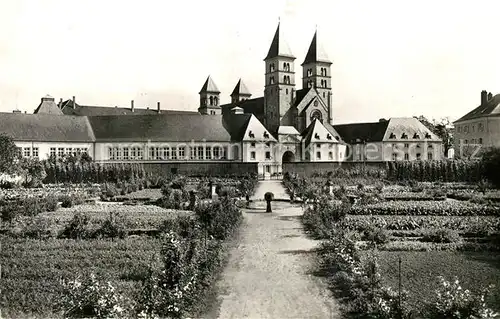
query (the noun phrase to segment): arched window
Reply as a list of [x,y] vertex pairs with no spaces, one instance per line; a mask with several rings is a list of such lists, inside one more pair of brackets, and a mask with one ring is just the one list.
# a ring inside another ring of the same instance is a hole
[[214,105],[217,106],[218,104],[218,97],[214,97]]
[[286,84],[290,84],[290,77],[288,76],[284,76],[284,83]]
[[311,113],[311,121],[314,121],[314,119],[318,119],[321,123],[323,119],[322,117],[322,113],[318,110],[316,110]]
[[312,87],[312,81],[308,81],[307,84],[309,89],[310,88]]
[[288,71],[286,72],[290,71],[290,64],[288,63],[284,63],[283,66],[284,71]]
[[270,72],[273,72],[275,69],[275,65],[276,64],[272,63],[270,65]]
[[312,69],[308,69],[307,71],[307,75],[308,77],[312,76]]
[[271,76],[270,79],[270,84],[274,84],[274,76]]
[[212,106],[214,102],[213,98],[211,95],[209,99],[210,101],[210,105]]

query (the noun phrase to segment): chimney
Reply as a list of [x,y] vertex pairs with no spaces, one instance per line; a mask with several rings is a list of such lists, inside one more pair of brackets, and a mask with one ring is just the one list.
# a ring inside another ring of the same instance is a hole
[[160,103],[158,100],[157,105],[157,112],[160,113],[161,112]]
[[61,108],[63,103],[63,99],[61,98],[60,97],[59,106],[58,104],[59,108]]
[[134,112],[134,100],[131,100],[131,112]]
[[493,97],[492,93],[490,91],[488,94],[488,101],[492,99]]
[[487,91],[483,90],[482,92],[481,90],[481,105],[485,105],[487,101]]
[[72,106],[75,110],[76,108],[76,99],[74,95],[72,98]]

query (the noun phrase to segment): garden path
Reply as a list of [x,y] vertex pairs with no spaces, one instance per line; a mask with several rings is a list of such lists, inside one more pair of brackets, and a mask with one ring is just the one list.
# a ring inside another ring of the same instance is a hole
[[289,200],[290,198],[282,184],[282,180],[264,180],[259,182],[253,195],[251,200],[264,200],[264,194],[267,192],[273,192],[275,200]]
[[253,202],[251,208],[244,211],[245,220],[240,236],[238,245],[233,248],[228,264],[218,285],[219,295],[218,299],[219,305],[218,318],[340,318],[336,302],[331,295],[326,284],[312,274],[314,266],[314,255],[312,250],[317,246],[318,242],[305,237],[299,218],[302,214],[302,208],[286,202],[273,202],[273,213],[265,213],[265,202]]

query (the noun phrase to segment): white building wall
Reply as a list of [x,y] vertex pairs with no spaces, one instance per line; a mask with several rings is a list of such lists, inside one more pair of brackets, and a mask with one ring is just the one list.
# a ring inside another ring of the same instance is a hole
[[[55,149],[55,155],[74,153],[78,150],[81,152],[85,150],[93,159],[94,150],[93,143],[83,143],[61,142],[39,142],[19,141],[15,141],[16,146],[20,148],[22,152],[23,156],[30,155],[28,156],[37,158],[41,160],[45,160],[49,158],[51,153],[51,149]],[[36,151],[38,151],[38,156],[36,156]]]

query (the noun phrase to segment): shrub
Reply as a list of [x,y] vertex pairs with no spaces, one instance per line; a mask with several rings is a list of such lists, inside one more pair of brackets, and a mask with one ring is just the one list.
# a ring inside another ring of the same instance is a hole
[[435,290],[436,298],[427,308],[427,318],[435,319],[442,318],[497,318],[498,314],[486,306],[485,301],[492,287],[490,287],[477,294],[475,294],[468,290],[461,287],[458,279],[457,278],[452,282],[447,281],[444,277],[439,276],[440,286]]
[[441,228],[439,229],[435,229],[431,230],[426,234],[423,236],[422,241],[426,242],[443,243],[454,243],[460,241],[460,237],[457,231],[455,230],[450,229],[446,228]]
[[302,222],[304,225],[304,229],[316,239],[324,239],[329,237],[332,231],[345,217],[349,209],[349,205],[344,202],[333,201],[327,198],[318,198],[317,203],[305,211],[302,217]]
[[104,193],[105,197],[111,198],[119,195],[119,194],[118,190],[116,186],[112,184],[106,183]]
[[93,235],[93,237],[102,238],[120,238],[122,239],[126,237],[128,233],[128,231],[126,227],[126,223],[124,217],[118,216],[114,213],[110,213],[110,215],[96,231]]
[[91,228],[90,218],[86,215],[81,213],[76,213],[68,224],[64,228],[59,237],[63,238],[78,239],[82,239],[89,238],[93,236],[93,232]]
[[81,279],[79,278],[69,281],[64,281],[63,286],[65,291],[62,301],[62,306],[65,318],[118,318],[123,317],[124,313],[123,302],[123,298],[116,292],[115,288],[110,282],[104,283],[100,282],[92,272],[91,274]]
[[385,244],[389,242],[390,241],[390,237],[389,233],[386,229],[378,227],[373,227],[365,231],[365,235],[366,239],[377,244]]
[[204,203],[197,206],[195,212],[198,219],[204,230],[206,230],[209,236],[212,236],[217,239],[225,239],[239,226],[243,218],[241,211],[229,200],[222,199],[221,201],[215,201],[211,203]]

